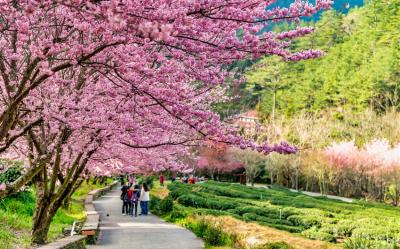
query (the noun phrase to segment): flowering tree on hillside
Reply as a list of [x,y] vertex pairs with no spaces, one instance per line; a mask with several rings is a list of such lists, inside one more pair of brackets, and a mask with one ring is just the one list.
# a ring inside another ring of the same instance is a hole
[[217,143],[209,141],[203,145],[199,150],[199,156],[196,169],[201,170],[207,171],[211,176],[214,180],[216,174],[226,173],[231,172],[239,168],[243,168],[243,164],[233,159],[228,145],[224,143]]
[[289,52],[290,39],[311,33],[311,28],[300,28],[280,34],[269,32],[259,35],[258,31],[271,22],[284,19],[295,20],[301,16],[307,16],[330,6],[331,0],[317,0],[315,6],[303,1],[296,1],[288,8],[265,9],[273,1],[172,1],[168,0],[148,1],[100,1],[78,0],[61,1],[39,0],[22,0],[18,1],[0,1],[0,12],[4,14],[0,19],[0,152],[11,154],[16,151],[26,162],[25,174],[13,183],[0,188],[0,197],[12,193],[31,180],[37,188],[37,205],[34,216],[32,239],[34,243],[44,244],[51,220],[64,199],[68,197],[85,175],[127,171],[154,171],[166,168],[184,169],[185,165],[179,163],[178,157],[186,152],[186,147],[194,145],[205,139],[253,149],[263,152],[295,153],[296,149],[285,143],[273,146],[245,141],[223,125],[211,110],[210,105],[220,99],[218,84],[223,82],[229,72],[224,71],[225,65],[244,58],[273,54],[292,60],[315,58],[322,54],[318,51]]
[[245,170],[247,181],[253,186],[254,186],[255,180],[260,174],[262,170],[263,166],[265,166],[266,160],[266,156],[255,151],[251,150],[241,150],[236,148],[232,148],[230,151],[231,154],[234,159],[242,164]]
[[382,139],[380,140],[375,140],[367,144],[361,149],[355,146],[354,141],[338,143],[327,147],[324,154],[329,166],[335,171],[337,185],[340,186],[339,193],[345,195],[351,193],[355,194],[354,190],[362,193],[359,194],[368,194],[377,199],[384,200],[385,196],[390,188],[392,189],[391,198],[396,206],[399,201],[400,195],[399,172],[400,174],[400,145],[391,147],[387,140]]

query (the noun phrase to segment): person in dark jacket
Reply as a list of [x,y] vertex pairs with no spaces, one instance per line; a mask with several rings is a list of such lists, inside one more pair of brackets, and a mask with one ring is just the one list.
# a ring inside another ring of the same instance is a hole
[[122,215],[126,215],[129,214],[129,206],[130,202],[128,196],[128,191],[129,187],[126,182],[121,188],[121,200],[123,201],[122,210]]
[[130,202],[131,202],[130,209],[130,215],[133,216],[133,210],[135,213],[135,217],[137,217],[137,212],[138,206],[140,195],[140,189],[138,185],[135,185],[134,187],[127,191],[131,191],[131,195]]

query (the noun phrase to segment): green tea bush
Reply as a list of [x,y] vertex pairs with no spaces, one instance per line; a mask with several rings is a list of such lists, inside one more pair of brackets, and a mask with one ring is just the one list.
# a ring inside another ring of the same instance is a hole
[[356,237],[352,237],[354,238],[349,238],[344,241],[343,246],[344,249],[399,249],[400,247],[394,242],[388,242],[371,240],[366,238]]
[[232,241],[229,235],[225,233],[220,225],[213,224],[203,218],[201,218],[194,221],[192,221],[186,224],[186,227],[192,231],[197,237],[203,238],[207,245],[216,246],[231,245]]
[[281,230],[286,231],[292,233],[301,233],[304,229],[300,227],[291,226],[278,224],[274,224],[262,222],[258,222],[259,224],[267,226]]
[[368,238],[376,240],[387,240],[396,238],[399,231],[392,227],[378,227],[370,226],[372,227],[367,227],[355,228],[352,232],[352,237],[357,237]]
[[268,243],[257,247],[254,249],[294,249],[293,247],[288,244],[284,242],[271,242],[273,243]]
[[358,201],[349,203],[323,198],[316,198],[292,192],[282,188],[263,189],[259,188],[253,188],[237,184],[214,182],[210,181],[205,183],[192,185],[179,183],[175,183],[168,186],[171,198],[175,198],[180,205],[191,207],[191,212],[203,215],[229,215],[238,219],[255,222],[260,224],[295,233],[302,233],[305,237],[334,242],[336,237],[365,237],[378,241],[396,240],[400,241],[400,209],[381,204]]
[[205,184],[202,187],[203,190],[206,191],[215,195],[222,196],[238,198],[249,199],[260,199],[261,197],[261,195],[260,194],[256,194],[248,193],[236,190],[233,189],[220,186]]
[[153,197],[150,200],[150,209],[154,214],[159,215],[163,215],[168,213],[172,211],[173,209],[173,201],[171,197],[167,197],[163,199],[161,199],[155,196],[151,196]]
[[232,213],[228,212],[229,211],[215,210],[209,209],[205,209],[201,208],[203,209],[197,209],[195,212],[196,214],[203,215],[221,216],[225,216],[223,215],[229,216],[233,216]]
[[206,219],[200,219],[196,221],[188,222],[189,223],[185,224],[186,228],[187,228],[193,232],[197,237],[204,238],[204,235],[206,230],[208,226],[208,223],[204,220]]
[[245,213],[254,213],[261,216],[267,217],[273,219],[286,219],[286,218],[295,214],[294,210],[289,208],[269,207],[265,207],[245,206],[240,206],[236,208],[235,208],[232,212],[239,215],[243,215]]
[[344,241],[343,246],[344,249],[373,249],[373,242],[370,240],[363,238],[349,238]]
[[192,194],[187,194],[185,195],[181,195],[181,196],[177,198],[178,204],[179,203],[185,206],[190,206],[198,208],[204,208],[220,210],[226,210],[235,208],[238,204],[235,202],[231,202],[224,200],[217,200],[209,199],[199,196]]
[[161,199],[155,196],[153,196],[150,198],[149,207],[150,210],[153,214],[160,215],[158,207],[159,207],[161,200]]
[[174,200],[181,196],[186,194],[190,194],[191,192],[189,188],[187,188],[180,183],[175,183],[168,185],[169,195],[171,197],[174,199]]
[[221,226],[208,226],[204,234],[204,239],[207,244],[214,246],[220,246],[225,245],[229,242],[228,237],[223,231]]
[[167,197],[163,199],[160,202],[159,206],[159,210],[164,214],[171,212],[173,209],[173,199],[171,197]]
[[292,226],[293,224],[287,220],[281,219],[273,219],[262,216],[252,213],[245,213],[243,216],[243,218],[247,221],[258,221],[269,224],[278,224],[283,225]]
[[324,232],[318,231],[317,227],[313,227],[309,229],[302,232],[302,236],[303,235],[308,238],[312,239],[325,241],[330,242],[336,242],[336,238],[331,234]]
[[185,218],[188,214],[188,212],[183,208],[178,205],[174,205],[172,210],[168,218],[167,217],[168,221],[169,221],[173,222],[177,220]]
[[308,217],[304,217],[300,215],[293,215],[288,217],[288,221],[290,221],[293,225],[297,226],[301,226],[305,228],[306,229],[313,227],[321,227],[321,218],[319,217],[312,217],[314,216]]

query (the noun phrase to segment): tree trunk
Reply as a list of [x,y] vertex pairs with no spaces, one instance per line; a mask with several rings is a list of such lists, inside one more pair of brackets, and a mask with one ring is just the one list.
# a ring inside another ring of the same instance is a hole
[[277,91],[275,87],[273,93],[273,98],[272,113],[272,120],[274,123],[275,118],[276,106],[276,97]]
[[[40,217],[42,218],[39,220],[34,220],[35,226],[32,227],[32,236],[31,240],[33,244],[37,244],[41,245],[46,243],[47,237],[51,222],[55,214],[51,212],[48,208],[42,208],[46,211],[41,212]],[[40,204],[43,205],[45,204]]]
[[83,181],[83,180],[78,181],[77,176],[78,178],[79,174],[75,175],[75,177],[71,177],[68,186],[63,190],[61,185],[58,190],[54,191],[55,192],[49,190],[47,180],[47,175],[46,168],[44,168],[41,173],[36,176],[33,180],[36,187],[36,205],[33,217],[32,230],[32,236],[31,240],[32,244],[45,244],[47,239],[48,232],[53,218],[57,211],[61,206],[65,200],[67,198],[72,195]]
[[81,186],[84,181],[83,179],[82,179],[78,181],[68,195],[63,202],[62,207],[63,205],[63,208],[67,209],[69,207],[70,201],[72,197],[73,193],[75,193],[76,190]]
[[42,170],[39,175],[36,176],[33,180],[36,187],[36,204],[34,213],[33,217],[32,228],[32,236],[31,240],[33,244],[45,244],[47,239],[48,229],[49,231],[50,224],[54,215],[51,211],[52,209],[52,205],[49,196],[47,192],[47,183],[44,179],[44,174],[47,174]]
[[273,173],[271,170],[270,175],[270,180],[272,186],[274,182],[273,179]]

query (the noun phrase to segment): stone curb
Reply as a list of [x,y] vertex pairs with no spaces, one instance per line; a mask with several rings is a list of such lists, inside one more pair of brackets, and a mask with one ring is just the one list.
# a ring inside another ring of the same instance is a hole
[[99,197],[103,195],[119,183],[118,181],[114,181],[114,182],[107,186],[103,188],[97,189],[90,192],[88,194],[85,199],[84,207],[87,215],[86,220],[82,227],[81,232],[82,235],[86,235],[87,237],[86,242],[89,244],[94,244],[96,241],[98,236],[99,230],[100,216],[95,209],[93,202],[95,200]]
[[51,243],[50,244],[39,247],[38,249],[83,249],[85,248],[85,244],[86,236],[79,235],[75,235],[77,236],[66,237]]
[[99,230],[99,222],[100,215],[96,211],[92,202],[99,197],[104,194],[119,183],[118,181],[114,181],[109,185],[103,188],[97,189],[90,192],[86,196],[84,205],[87,216],[86,220],[81,230],[81,235],[77,235],[63,238],[56,241],[40,247],[36,249],[85,249],[85,240],[87,244],[95,243]]

